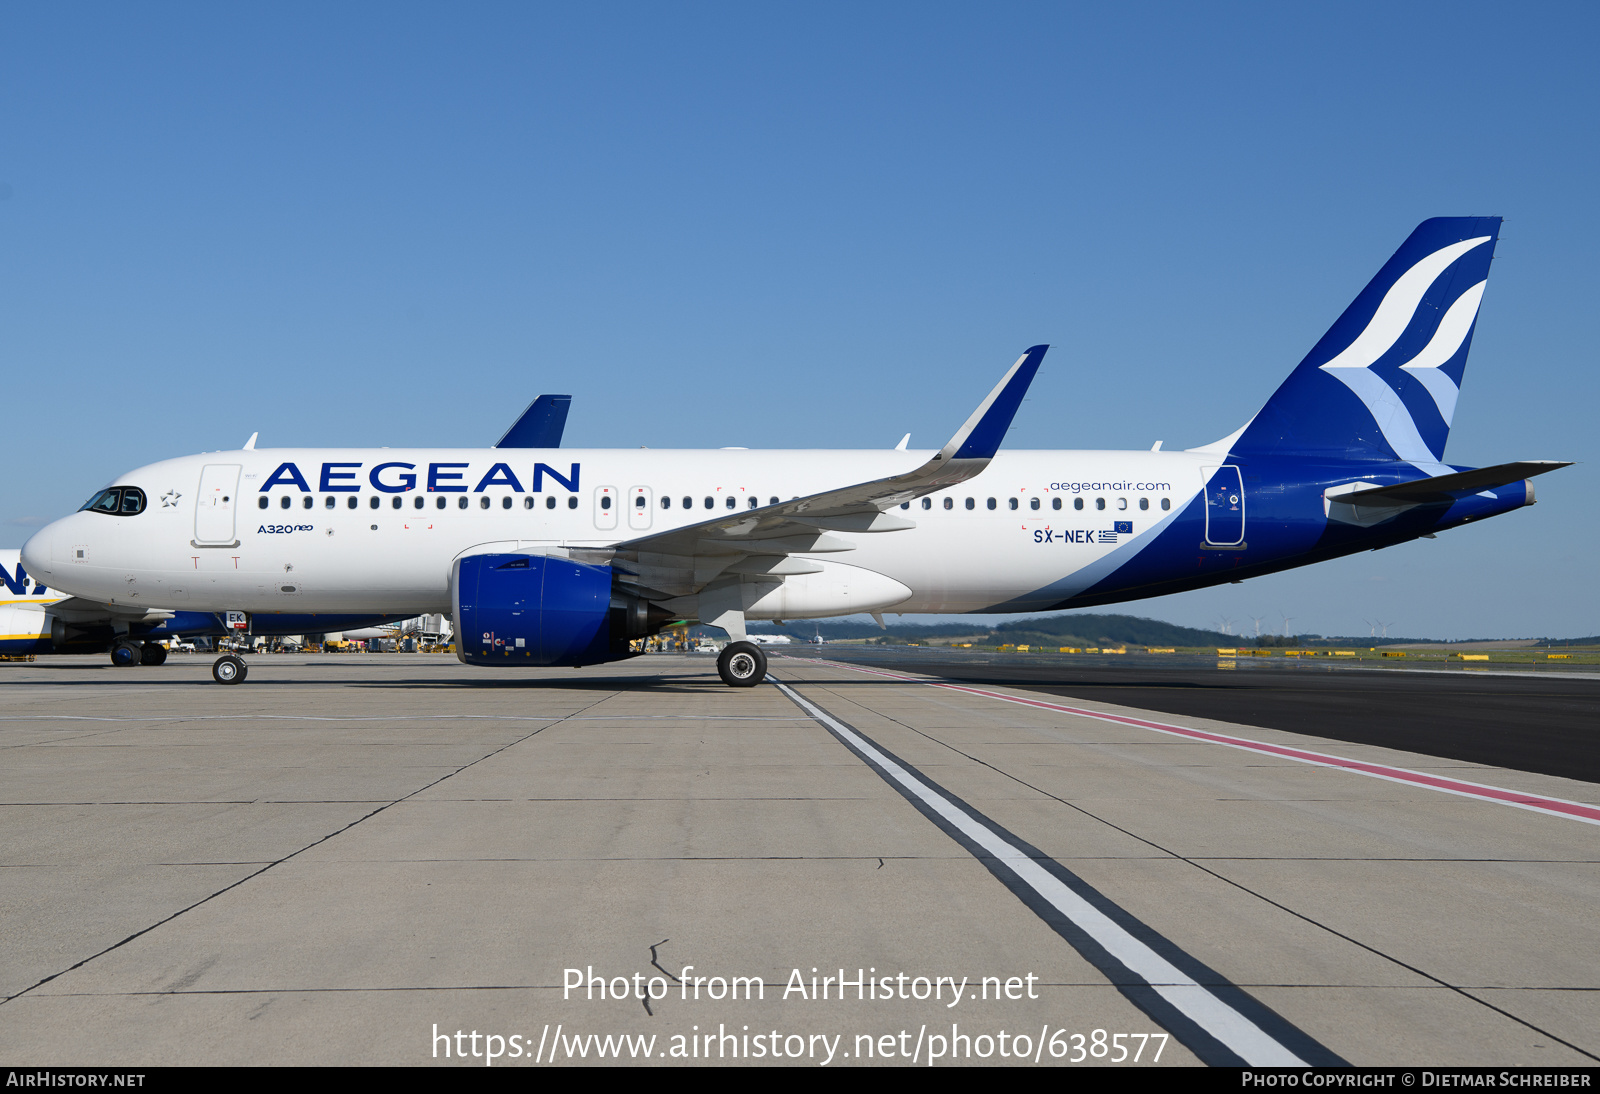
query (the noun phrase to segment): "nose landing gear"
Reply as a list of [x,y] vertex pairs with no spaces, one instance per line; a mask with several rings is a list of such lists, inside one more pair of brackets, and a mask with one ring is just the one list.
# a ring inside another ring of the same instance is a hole
[[229,653],[217,659],[212,666],[212,673],[215,681],[220,684],[236,684],[241,683],[246,679],[248,670],[246,663],[240,658]]

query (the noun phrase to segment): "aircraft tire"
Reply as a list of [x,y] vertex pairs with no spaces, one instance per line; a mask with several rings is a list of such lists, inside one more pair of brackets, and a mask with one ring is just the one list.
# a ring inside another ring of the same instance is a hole
[[154,642],[146,642],[141,649],[140,664],[154,666],[164,664],[167,659],[168,651],[164,646]]
[[732,687],[753,687],[762,682],[767,674],[767,658],[759,646],[753,643],[740,641],[729,644],[719,655],[717,665],[719,674],[725,684]]
[[142,655],[141,646],[134,642],[118,642],[111,647],[110,654],[111,664],[116,667],[129,667],[141,664]]
[[219,658],[213,664],[212,671],[214,679],[217,683],[230,685],[241,683],[246,679],[248,671],[246,663],[236,656],[229,654]]

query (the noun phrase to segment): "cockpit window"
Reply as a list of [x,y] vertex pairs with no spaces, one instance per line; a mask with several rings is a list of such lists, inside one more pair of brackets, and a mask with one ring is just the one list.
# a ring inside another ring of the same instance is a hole
[[146,497],[142,490],[136,487],[127,486],[109,488],[98,493],[79,510],[83,510],[120,515],[135,515],[143,512],[146,507]]

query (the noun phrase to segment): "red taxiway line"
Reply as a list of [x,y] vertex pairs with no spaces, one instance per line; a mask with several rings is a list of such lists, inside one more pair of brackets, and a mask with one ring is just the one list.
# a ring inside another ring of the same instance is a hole
[[830,666],[1106,722],[1132,726],[1171,735],[1337,769],[1395,782],[1600,825],[1600,806],[1547,797],[1302,749],[1126,716],[1112,714],[989,690],[820,659],[813,660]]

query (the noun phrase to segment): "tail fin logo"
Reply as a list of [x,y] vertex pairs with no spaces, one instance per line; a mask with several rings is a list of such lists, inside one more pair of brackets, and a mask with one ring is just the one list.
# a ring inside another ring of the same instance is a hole
[[[1443,447],[1442,435],[1437,452],[1428,444],[1397,389],[1372,369],[1391,351],[1417,319],[1425,297],[1444,272],[1465,255],[1491,241],[1493,237],[1485,235],[1461,241],[1432,252],[1405,271],[1390,287],[1367,324],[1349,345],[1319,368],[1344,383],[1371,413],[1384,438],[1399,458],[1425,468],[1439,465]],[[1441,368],[1456,358],[1472,329],[1487,281],[1480,279],[1460,293],[1443,311],[1425,346],[1397,369],[1417,380],[1432,398],[1447,433],[1451,423],[1460,385]]]

